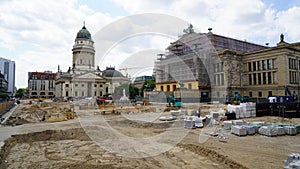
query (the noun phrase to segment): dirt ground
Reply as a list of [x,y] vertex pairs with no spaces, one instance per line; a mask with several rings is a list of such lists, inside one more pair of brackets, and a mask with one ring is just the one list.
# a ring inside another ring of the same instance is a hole
[[[85,169],[88,168],[155,168],[201,168],[205,169],[224,168],[231,168],[235,169],[246,168],[283,168],[283,162],[290,153],[300,152],[300,134],[293,136],[289,136],[269,137],[258,135],[247,136],[241,137],[233,135],[225,131],[222,133],[227,139],[213,137],[204,134],[222,126],[209,126],[204,128],[190,129],[187,135],[181,141],[168,151],[155,156],[142,158],[129,158],[109,151],[92,141],[83,128],[79,124],[77,128],[62,130],[49,130],[24,134],[14,135],[6,140],[4,145],[1,149],[0,160],[0,168],[71,168]],[[127,116],[113,115],[105,115],[105,119],[114,129],[127,136],[141,138],[145,138],[157,135],[168,130],[173,122],[144,122],[128,120]],[[278,122],[300,124],[300,119],[285,119],[274,117],[244,118],[243,120],[247,122],[253,121]],[[53,103],[59,111],[69,107],[65,104],[57,106],[58,103]],[[144,115],[140,113],[133,113],[129,116],[137,118]],[[19,110],[26,111],[27,105],[19,107]],[[167,111],[162,115],[168,115]],[[51,102],[49,105],[45,107],[51,107]]]

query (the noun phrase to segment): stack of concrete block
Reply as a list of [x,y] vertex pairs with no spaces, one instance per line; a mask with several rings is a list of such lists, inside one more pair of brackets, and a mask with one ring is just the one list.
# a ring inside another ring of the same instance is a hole
[[297,133],[296,127],[294,126],[284,126],[285,132],[286,134],[291,135],[296,135]]
[[210,116],[214,119],[218,119],[219,115],[219,113],[217,112],[210,112]]
[[256,133],[255,130],[256,129],[252,126],[248,125],[242,125],[242,127],[246,129],[247,133],[247,135],[252,135]]
[[242,103],[239,105],[230,105],[230,104],[227,106],[228,112],[233,113],[233,112],[236,113],[236,118],[241,118],[256,117],[256,103],[249,102],[247,103]]
[[225,131],[226,130],[230,130],[232,125],[232,121],[225,121],[223,122],[224,126]]
[[184,122],[184,127],[187,128],[192,129],[190,128],[195,128],[195,118],[197,117],[193,116],[186,116]]
[[277,136],[278,134],[278,129],[274,126],[264,126],[260,127],[258,131],[259,133],[259,134],[267,136]]
[[241,115],[240,110],[241,112],[241,106],[237,105],[234,105],[228,104],[227,108],[228,110],[228,112],[233,113],[233,111],[236,115],[236,117],[237,119],[242,118]]
[[243,120],[234,120],[233,123],[233,125],[243,125],[244,124]]
[[247,132],[246,128],[242,127],[243,126],[234,125],[232,126],[231,127],[231,133],[232,133],[239,136],[246,136],[247,134]]
[[286,134],[285,131],[284,127],[276,126],[277,130],[277,135],[281,136],[279,135],[285,135]]
[[195,120],[195,127],[202,128],[203,126],[203,119],[201,118],[196,117]]
[[250,123],[249,124],[249,125],[254,127],[256,133],[258,133],[259,128],[265,124],[265,122],[252,122]]
[[300,155],[299,153],[295,154],[297,153],[293,154],[289,154],[286,161],[285,159],[284,161],[284,169],[300,169]]

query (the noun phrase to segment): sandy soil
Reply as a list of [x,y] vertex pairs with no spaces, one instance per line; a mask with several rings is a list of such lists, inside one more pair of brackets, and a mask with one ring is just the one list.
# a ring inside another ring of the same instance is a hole
[[[229,139],[221,139],[204,134],[213,130],[218,126],[207,127],[202,129],[191,129],[187,135],[183,140],[168,151],[152,157],[140,158],[129,158],[121,156],[117,153],[112,153],[100,146],[90,139],[82,128],[78,124],[78,128],[62,130],[49,130],[25,134],[15,135],[5,141],[5,145],[2,147],[0,157],[0,168],[79,168],[77,169],[95,168],[195,168],[211,169],[216,168],[283,168],[283,160],[285,160],[288,154],[295,152],[300,152],[300,134],[293,136],[267,137],[256,134],[252,136],[239,137],[231,134],[225,131],[221,133]],[[172,122],[147,122],[133,121],[129,120],[123,116],[113,115],[106,115],[105,117],[110,126],[125,135],[132,137],[141,138],[154,136],[164,132],[172,125]],[[255,118],[243,119],[246,121],[282,122],[283,119],[275,117],[261,117]],[[284,119],[283,122],[288,123],[300,124],[300,119]],[[144,114],[135,113],[130,116],[140,118]]]

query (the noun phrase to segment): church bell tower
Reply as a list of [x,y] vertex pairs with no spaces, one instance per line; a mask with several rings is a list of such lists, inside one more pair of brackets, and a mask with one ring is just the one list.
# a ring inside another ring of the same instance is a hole
[[82,28],[77,34],[75,41],[75,43],[72,50],[73,52],[73,59],[72,64],[73,62],[72,69],[75,70],[77,72],[94,70],[95,66],[95,54],[94,43],[92,40],[90,32],[87,30],[84,23]]

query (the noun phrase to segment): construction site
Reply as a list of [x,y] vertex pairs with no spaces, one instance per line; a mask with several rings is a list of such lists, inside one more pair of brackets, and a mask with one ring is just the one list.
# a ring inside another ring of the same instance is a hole
[[285,118],[278,116],[268,116],[256,117],[256,108],[254,103],[242,103],[238,105],[227,105],[216,103],[183,104],[176,107],[172,104],[144,102],[134,104],[128,103],[118,103],[96,104],[95,99],[85,99],[72,102],[54,102],[50,100],[23,100],[4,115],[0,128],[1,138],[0,168],[83,168],[168,168],[232,168],[279,168],[297,166],[299,162],[299,154],[300,149],[299,144],[300,137],[299,132],[300,118]]

